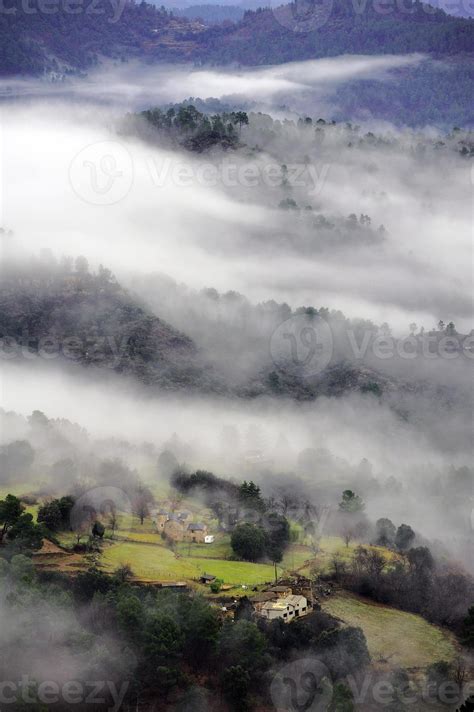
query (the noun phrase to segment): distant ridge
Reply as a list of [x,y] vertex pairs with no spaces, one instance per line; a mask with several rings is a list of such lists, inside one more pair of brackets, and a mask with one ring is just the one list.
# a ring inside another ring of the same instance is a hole
[[191,339],[156,316],[134,296],[120,286],[109,270],[101,269],[98,274],[91,274],[83,257],[77,259],[75,265],[44,265],[36,274],[30,270],[5,271],[0,292],[0,337],[10,356],[32,360],[35,356],[59,362],[76,364],[93,369],[104,369],[135,378],[146,385],[175,390],[183,388],[214,391],[218,390],[217,383],[199,357],[198,350]]
[[296,5],[247,11],[240,22],[208,27],[196,20],[175,16],[170,12],[146,3],[123,5],[102,0],[95,4],[100,12],[87,12],[87,3],[82,5],[83,11],[78,14],[67,13],[60,2],[55,13],[45,14],[34,4],[40,0],[31,0],[32,12],[25,13],[22,0],[13,0],[8,12],[0,12],[0,76],[49,74],[54,80],[97,66],[103,57],[123,61],[138,59],[149,61],[195,61],[222,64],[236,62],[243,65],[277,64],[290,61],[357,53],[372,54],[423,52],[439,56],[466,54],[474,50],[474,20],[452,17],[421,2],[404,2],[405,12],[395,8],[390,14],[379,14],[371,3],[360,0],[324,0],[327,6],[326,14],[321,15],[320,4],[312,0],[304,5],[304,12]]

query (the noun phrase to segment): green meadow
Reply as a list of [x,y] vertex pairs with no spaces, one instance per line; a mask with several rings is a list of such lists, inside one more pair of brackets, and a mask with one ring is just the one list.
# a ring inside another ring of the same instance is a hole
[[274,581],[274,566],[267,564],[233,561],[195,556],[186,556],[163,546],[154,546],[133,541],[126,541],[104,546],[101,563],[105,570],[111,571],[123,564],[129,564],[138,579],[151,581],[155,580],[159,581],[190,580],[199,578],[200,574],[207,573],[215,576],[228,584],[253,586]]
[[349,625],[362,628],[366,637],[370,654],[375,664],[387,663],[390,667],[421,668],[440,660],[452,660],[457,653],[454,636],[429,623],[420,616],[385,606],[344,592],[328,598],[323,603],[323,609]]

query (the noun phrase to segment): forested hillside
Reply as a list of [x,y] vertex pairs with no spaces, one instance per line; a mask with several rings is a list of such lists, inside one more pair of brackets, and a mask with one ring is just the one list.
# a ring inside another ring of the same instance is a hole
[[33,4],[31,12],[25,13],[19,0],[15,0],[7,12],[0,14],[0,75],[7,76],[22,74],[40,74],[45,71],[68,72],[87,69],[106,57],[125,61],[134,58],[150,60],[193,60],[222,63],[235,62],[246,65],[258,65],[353,53],[373,54],[423,52],[439,55],[453,55],[473,51],[474,21],[450,16],[416,1],[388,14],[377,13],[372,5],[358,6],[343,0],[335,2],[327,18],[311,17],[319,10],[310,7],[305,23],[301,24],[293,6],[247,12],[241,22],[207,28],[198,21],[175,16],[148,3],[119,5],[100,4],[96,9],[84,6],[80,12],[72,14],[59,6],[51,13],[42,12]]
[[74,262],[65,259],[60,265],[44,264],[42,273],[35,276],[29,271],[4,274],[0,300],[0,330],[4,349],[13,357],[20,354],[26,358],[61,359],[87,367],[99,367],[134,377],[145,383],[174,389],[198,384],[216,389],[206,382],[206,369],[197,365],[197,350],[192,340],[157,317],[122,288],[107,269],[101,269],[98,274],[89,273],[86,259],[80,257]]
[[7,76],[30,74],[38,75],[46,71],[58,72],[62,74],[72,73],[92,67],[105,58],[124,60],[135,58],[146,59],[150,54],[155,59],[186,59],[190,49],[189,41],[184,42],[184,35],[195,32],[195,26],[184,18],[173,18],[171,14],[150,4],[127,4],[115,10],[109,3],[88,12],[86,7],[83,12],[73,14],[60,10],[49,14],[38,11],[25,14],[20,0],[15,0],[11,8],[13,13],[0,13],[0,75]]
[[426,5],[413,1],[409,12],[394,11],[388,14],[382,14],[375,11],[373,5],[367,3],[361,12],[354,9],[354,5],[344,0],[337,0],[334,4],[328,18],[312,22],[311,13],[306,23],[293,13],[292,6],[288,10],[272,9],[262,9],[247,12],[240,24],[227,28],[214,28],[201,38],[200,45],[205,44],[205,52],[200,56],[222,62],[237,61],[247,65],[268,64],[343,54],[374,54],[424,52],[440,55],[448,55],[473,51],[474,21],[453,18],[440,11],[425,12]]

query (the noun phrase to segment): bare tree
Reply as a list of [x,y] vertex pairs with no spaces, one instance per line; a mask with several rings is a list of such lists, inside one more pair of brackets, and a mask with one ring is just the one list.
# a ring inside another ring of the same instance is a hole
[[109,522],[109,526],[112,532],[112,537],[114,537],[115,531],[117,529],[118,523],[117,511],[115,506],[113,506],[110,510]]
[[136,493],[133,502],[132,508],[133,512],[140,520],[141,525],[143,525],[145,518],[149,516],[149,504],[153,502],[153,496],[150,490],[146,487],[139,483],[136,489]]
[[341,557],[336,554],[333,557],[331,561],[332,567],[333,576],[336,581],[340,581],[342,577],[346,574],[347,569],[346,564]]
[[367,576],[370,578],[378,580],[385,569],[386,563],[384,556],[377,551],[372,549],[368,549],[362,546],[358,546],[355,552],[352,563],[352,567],[355,575],[362,576]]
[[285,517],[291,509],[297,509],[299,505],[299,500],[298,496],[290,489],[286,486],[278,487],[278,504],[281,512]]
[[149,516],[149,512],[147,500],[141,495],[138,495],[135,499],[133,505],[133,512],[140,520],[141,525],[143,525],[145,518]]
[[90,520],[87,516],[74,522],[73,529],[76,539],[76,544],[79,545],[83,537],[89,535],[92,525]]
[[457,657],[453,664],[453,668],[454,678],[459,687],[462,687],[467,678],[468,673],[466,661],[461,657]]
[[354,528],[349,526],[345,526],[342,532],[342,537],[345,543],[346,547],[347,548],[348,548],[350,543],[355,536],[356,533]]
[[122,583],[126,583],[133,575],[133,571],[129,563],[124,563],[115,569],[114,574],[117,579]]

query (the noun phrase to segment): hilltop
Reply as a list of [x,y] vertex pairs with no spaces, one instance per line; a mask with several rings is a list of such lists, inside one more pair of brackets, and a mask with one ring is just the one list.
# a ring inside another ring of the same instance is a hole
[[[232,303],[245,311],[259,324],[260,332],[252,342],[254,351],[251,360],[243,336],[239,344],[239,334],[230,318],[214,330],[211,319],[202,321],[194,314],[191,305],[207,299],[208,291],[190,295],[178,308],[180,295],[170,287],[168,296],[159,288],[160,279],[154,278],[155,287],[146,300],[139,290],[129,291],[120,284],[110,270],[101,266],[97,273],[90,271],[86,258],[54,260],[52,256],[43,255],[21,270],[5,266],[0,294],[0,344],[6,359],[20,358],[29,363],[38,357],[52,363],[81,366],[104,376],[106,372],[129,378],[145,386],[177,392],[188,389],[195,392],[247,399],[269,396],[305,401],[322,397],[339,397],[349,393],[369,394],[376,398],[398,396],[425,396],[433,403],[449,404],[462,396],[453,388],[385,372],[370,361],[351,360],[347,355],[344,327],[352,327],[361,339],[365,328],[370,329],[374,339],[378,328],[369,321],[349,321],[340,312],[330,312],[327,308],[300,307],[293,311],[287,305],[274,302],[252,306],[242,295],[232,294]],[[275,335],[289,317],[315,330],[323,319],[334,335],[330,362],[314,372],[306,371],[303,361],[293,362],[277,351],[281,346]],[[199,323],[209,332],[209,341],[196,338]],[[229,296],[216,293],[212,301],[224,307]],[[445,330],[430,333],[440,339],[455,325],[448,325]],[[182,319],[185,306],[195,323],[193,332],[191,321]],[[453,331],[460,348],[467,336]],[[420,350],[424,336],[418,335]],[[265,323],[261,322],[262,309],[265,314]],[[174,307],[170,309],[170,296]]]
[[216,383],[207,375],[206,366],[200,362],[198,351],[193,341],[151,312],[148,308],[121,286],[107,269],[100,268],[98,274],[90,274],[86,259],[80,257],[74,262],[66,260],[60,265],[48,265],[34,275],[29,270],[5,273],[0,294],[0,332],[5,348],[11,353],[28,358],[38,355],[46,359],[59,359],[91,368],[97,367],[137,378],[145,384],[176,389],[199,386],[216,390]]

